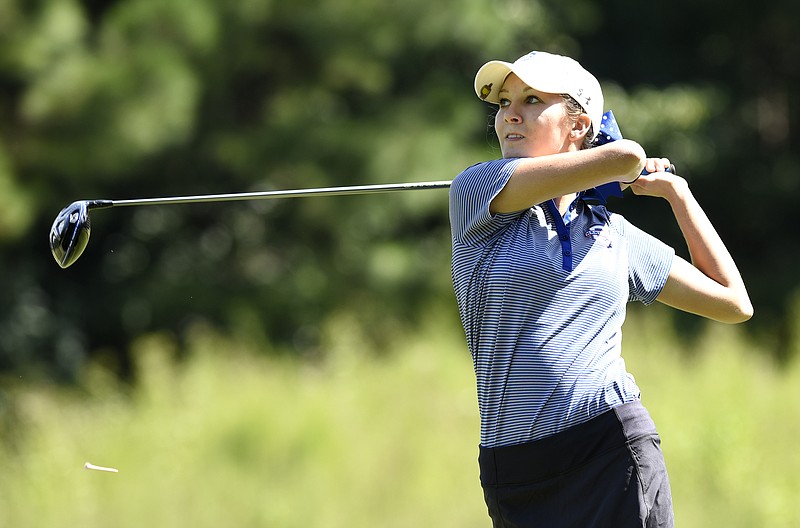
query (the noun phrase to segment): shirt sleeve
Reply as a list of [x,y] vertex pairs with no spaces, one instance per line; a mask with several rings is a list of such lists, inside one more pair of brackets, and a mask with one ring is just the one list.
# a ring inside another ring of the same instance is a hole
[[491,202],[505,186],[521,159],[499,159],[474,165],[461,172],[453,181],[450,188],[450,219],[453,238],[460,243],[472,245],[486,242],[520,213],[492,214],[489,208]]
[[672,265],[675,253],[674,249],[653,236],[635,226],[619,215],[614,215],[621,225],[626,243],[628,258],[629,301],[639,301],[647,305],[653,303],[661,292],[668,278]]

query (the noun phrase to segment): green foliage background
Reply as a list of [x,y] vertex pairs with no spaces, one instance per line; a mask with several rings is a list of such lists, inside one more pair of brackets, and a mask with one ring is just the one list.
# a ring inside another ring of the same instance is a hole
[[[97,365],[85,371],[73,391],[12,381],[6,385],[12,398],[5,414],[6,442],[0,452],[0,525],[19,527],[254,527],[489,527],[478,479],[477,449],[479,425],[470,360],[458,335],[458,322],[435,311],[413,337],[397,339],[383,357],[375,357],[356,320],[341,317],[322,330],[327,360],[314,363],[294,357],[264,356],[250,344],[229,340],[205,326],[192,327],[186,349],[180,350],[173,336],[159,332],[132,344],[139,383],[130,386]],[[800,492],[800,455],[796,447],[800,410],[797,387],[800,382],[800,361],[779,367],[762,348],[749,342],[738,327],[714,325],[701,332],[698,350],[684,348],[659,309],[634,311],[624,330],[628,366],[642,388],[644,400],[660,430],[675,500],[676,526],[746,528],[761,526],[792,528],[798,525],[797,497]],[[86,461],[119,469],[117,475],[83,470]]]
[[[635,329],[626,338],[628,361],[643,370],[672,462],[676,492],[687,526],[719,524],[710,512],[729,514],[725,526],[790,526],[798,520],[787,501],[798,492],[798,463],[787,440],[797,435],[798,247],[793,211],[800,192],[797,148],[800,3],[782,0],[742,10],[729,3],[677,1],[652,5],[630,0],[445,0],[434,3],[417,0],[0,0],[0,273],[0,521],[0,525],[51,526],[68,510],[67,525],[222,525],[225,504],[237,505],[244,526],[351,526],[365,524],[462,526],[485,525],[473,460],[477,431],[469,367],[450,284],[447,192],[126,209],[93,213],[94,235],[82,259],[65,271],[52,262],[46,240],[54,216],[73,199],[115,199],[273,189],[450,179],[470,163],[499,156],[485,107],[472,95],[472,75],[488,59],[512,60],[534,48],[572,55],[598,76],[625,135],[679,165],[740,265],[757,313],[744,327],[724,331],[691,317],[653,308],[647,332]],[[635,223],[686,253],[666,204],[631,196],[612,205]],[[72,472],[84,452],[136,469],[130,479]],[[282,505],[301,491],[311,497],[304,504]],[[352,449],[368,461],[350,466]]]
[[[222,331],[269,343],[290,343],[299,354],[318,355],[321,323],[337,312],[355,313],[379,350],[393,326],[415,327],[422,305],[452,297],[449,279],[449,236],[445,190],[389,196],[121,209],[93,213],[94,235],[85,255],[70,270],[58,270],[48,255],[46,237],[56,213],[74,199],[115,199],[337,185],[449,179],[471,163],[500,155],[486,118],[490,110],[475,99],[470,86],[476,68],[489,58],[513,59],[533,48],[574,55],[599,76],[625,135],[641,142],[652,155],[669,155],[688,177],[740,264],[756,304],[756,318],[747,326],[760,337],[770,336],[772,352],[785,360],[793,330],[784,316],[797,294],[795,233],[790,214],[798,194],[797,157],[790,140],[797,125],[796,93],[800,52],[794,36],[798,7],[789,1],[769,3],[755,13],[682,0],[666,6],[641,7],[635,2],[476,1],[301,0],[121,0],[108,2],[68,0],[0,1],[0,268],[6,280],[0,311],[0,370],[72,381],[87,360],[98,357],[123,376],[132,372],[126,344],[141,334],[165,330],[182,340],[193,323],[203,320]],[[628,198],[614,206],[639,225],[685,251],[665,205],[652,200]],[[693,318],[677,318],[676,325],[695,331]]]

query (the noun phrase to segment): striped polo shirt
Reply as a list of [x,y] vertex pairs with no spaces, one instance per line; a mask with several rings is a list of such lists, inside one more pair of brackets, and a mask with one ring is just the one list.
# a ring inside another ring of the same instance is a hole
[[666,282],[675,250],[627,222],[622,216],[608,212],[604,206],[586,204],[578,198],[564,220],[558,212],[552,200],[517,213],[490,214],[489,205],[510,178],[520,159],[500,159],[471,166],[455,178],[450,189],[450,217],[452,233],[452,274],[459,311],[474,364],[481,421],[481,446],[497,447],[541,439],[588,420],[616,406],[639,399],[639,389],[621,357],[621,330],[628,301],[654,302]]

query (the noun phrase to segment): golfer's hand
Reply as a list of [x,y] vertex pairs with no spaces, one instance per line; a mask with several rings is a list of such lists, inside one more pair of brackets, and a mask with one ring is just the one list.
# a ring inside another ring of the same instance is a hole
[[670,166],[670,161],[666,158],[647,158],[645,165],[645,169],[649,174],[643,174],[634,181],[629,186],[635,195],[658,197],[667,199],[668,201],[688,190],[688,185],[685,179],[677,175],[664,171]]

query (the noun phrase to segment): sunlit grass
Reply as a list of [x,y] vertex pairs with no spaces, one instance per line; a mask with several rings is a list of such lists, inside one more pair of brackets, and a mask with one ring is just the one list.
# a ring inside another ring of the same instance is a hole
[[[471,362],[459,329],[450,318],[432,318],[429,326],[395,341],[394,349],[378,354],[366,349],[355,321],[339,316],[327,323],[324,360],[305,360],[258,356],[252,350],[198,327],[182,362],[169,336],[151,335],[133,344],[140,380],[134,387],[122,385],[96,365],[88,371],[78,390],[6,383],[6,429],[0,455],[0,527],[362,527],[489,527],[479,485],[477,465],[478,422]],[[660,430],[671,476],[678,526],[788,527],[800,524],[795,500],[800,494],[800,460],[794,443],[800,428],[800,368],[796,362],[781,370],[742,337],[737,328],[713,324],[689,352],[670,331],[658,309],[633,312],[625,332],[626,359],[643,391],[643,397]],[[83,470],[85,461],[120,469],[118,475]]]

